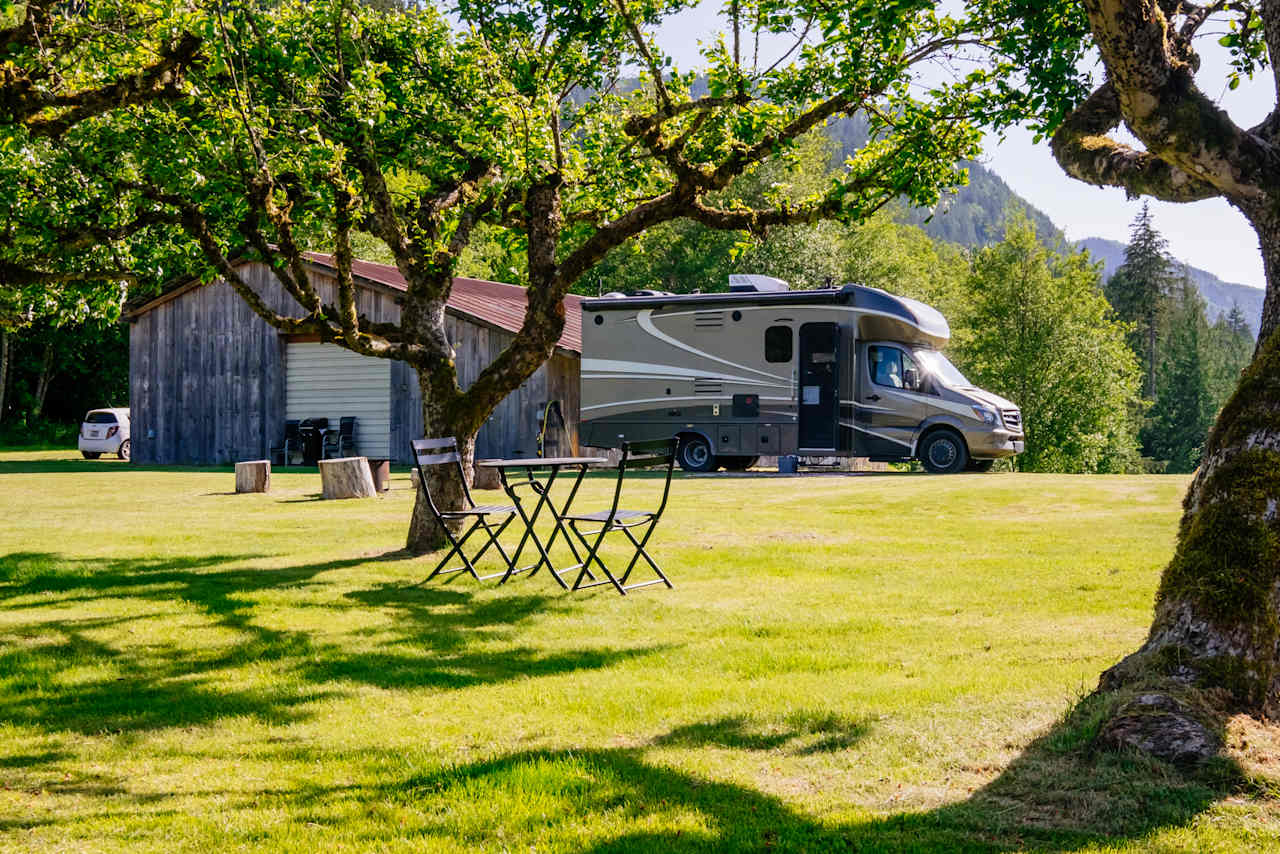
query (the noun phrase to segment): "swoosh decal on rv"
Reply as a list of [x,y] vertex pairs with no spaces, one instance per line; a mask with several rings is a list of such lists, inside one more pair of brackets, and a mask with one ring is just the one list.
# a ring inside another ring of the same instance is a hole
[[912,443],[906,442],[888,435],[883,434],[849,422],[839,421],[840,425],[846,427],[886,440],[891,441],[909,448],[913,447]]
[[[701,401],[709,404],[733,399],[731,395],[713,395],[685,396],[666,396],[653,398],[625,400],[580,407],[581,412],[606,408],[630,406],[630,405],[660,402],[687,401]],[[760,396],[761,401],[789,402],[792,398],[784,397],[768,397]]]
[[711,374],[677,366],[621,360],[583,358],[580,365],[584,376],[591,372],[593,378],[617,378],[613,377],[597,376],[601,374],[615,374],[644,379],[685,379],[693,378],[789,388],[789,382],[781,383],[772,383],[745,377],[722,374]]
[[676,339],[657,329],[654,325],[652,318],[653,309],[644,309],[636,313],[636,320],[639,327],[652,336],[679,349],[692,353],[700,357],[746,371],[780,381],[788,385],[790,384],[790,377],[776,375],[717,357],[695,348]]

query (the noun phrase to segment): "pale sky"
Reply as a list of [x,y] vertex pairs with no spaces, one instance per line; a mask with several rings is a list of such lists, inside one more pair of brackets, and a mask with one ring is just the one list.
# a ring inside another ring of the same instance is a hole
[[[1034,145],[1031,132],[1018,129],[1009,132],[1003,141],[988,136],[982,161],[1023,197],[1042,210],[1073,240],[1094,236],[1127,242],[1129,227],[1143,200],[1127,200],[1122,190],[1096,187],[1068,178],[1054,160],[1045,141]],[[1265,284],[1261,257],[1254,232],[1242,216],[1220,199],[1180,205],[1150,200],[1156,228],[1167,238],[1174,256],[1229,281],[1260,287]],[[1265,71],[1233,92],[1225,88],[1225,53],[1212,37],[1201,39],[1203,67],[1198,79],[1241,126],[1249,127],[1264,119],[1276,101],[1270,71]],[[699,66],[698,40],[710,41],[721,28],[716,3],[704,3],[667,21],[658,32],[659,43],[682,71]],[[1222,86],[1220,91],[1209,90],[1210,83]],[[761,47],[761,64],[769,51]]]

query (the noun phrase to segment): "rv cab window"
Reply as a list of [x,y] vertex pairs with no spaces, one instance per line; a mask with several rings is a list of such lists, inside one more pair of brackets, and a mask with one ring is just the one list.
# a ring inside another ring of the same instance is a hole
[[788,363],[792,361],[793,355],[793,337],[791,328],[786,326],[769,326],[765,332],[765,358],[768,363]]
[[872,381],[878,385],[915,391],[920,391],[923,384],[921,372],[915,361],[907,353],[896,347],[872,345],[868,347],[868,360]]

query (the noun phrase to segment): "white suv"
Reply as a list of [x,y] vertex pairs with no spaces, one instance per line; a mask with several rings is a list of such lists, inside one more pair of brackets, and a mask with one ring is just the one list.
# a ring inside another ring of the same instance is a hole
[[125,408],[93,409],[87,413],[81,426],[78,441],[78,447],[85,459],[97,459],[104,453],[116,453],[121,460],[130,460],[130,422],[129,409]]

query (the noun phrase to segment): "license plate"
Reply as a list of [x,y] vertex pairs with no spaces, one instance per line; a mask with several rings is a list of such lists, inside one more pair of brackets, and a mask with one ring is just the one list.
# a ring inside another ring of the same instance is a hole
[[100,438],[100,431],[89,431],[89,438]]

